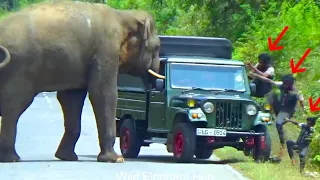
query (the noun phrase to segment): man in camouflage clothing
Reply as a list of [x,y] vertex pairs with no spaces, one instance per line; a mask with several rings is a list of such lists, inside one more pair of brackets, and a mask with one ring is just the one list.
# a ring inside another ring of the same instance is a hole
[[308,152],[310,143],[311,141],[312,134],[314,131],[314,126],[318,117],[308,117],[307,119],[307,123],[299,123],[299,122],[288,119],[286,119],[283,123],[283,125],[288,122],[290,122],[300,127],[301,129],[300,135],[299,136],[296,142],[289,140],[286,142],[287,146],[288,153],[293,165],[297,164],[294,158],[295,151],[297,151],[299,153],[300,163],[300,171],[302,174],[304,167],[305,169],[305,158]]

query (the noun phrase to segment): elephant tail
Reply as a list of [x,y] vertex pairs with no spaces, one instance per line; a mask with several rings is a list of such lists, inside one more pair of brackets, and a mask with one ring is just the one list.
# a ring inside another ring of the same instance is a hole
[[[0,70],[8,65],[11,59],[11,56],[7,48],[6,48],[2,46],[0,46],[0,58],[3,56],[3,59],[0,59],[0,66]],[[1,55],[2,53],[2,56]]]

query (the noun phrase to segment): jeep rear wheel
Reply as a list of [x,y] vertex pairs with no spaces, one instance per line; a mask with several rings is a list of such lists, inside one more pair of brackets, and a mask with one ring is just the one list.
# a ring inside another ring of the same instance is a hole
[[195,154],[196,158],[201,159],[206,159],[210,158],[213,153],[213,150],[210,148],[196,148]]
[[176,162],[191,162],[193,158],[195,150],[196,144],[196,133],[195,128],[192,124],[188,123],[178,123],[175,127],[173,133],[173,152]]
[[121,124],[120,131],[120,149],[123,156],[123,157],[128,158],[136,158],[138,155],[140,151],[141,145],[139,139],[139,138],[137,135],[136,128],[135,128],[133,120],[129,119],[125,119]]
[[256,162],[260,162],[258,161],[264,162],[269,160],[271,153],[271,138],[267,126],[263,125],[258,125],[255,129],[255,131],[260,133],[264,133],[264,135],[258,136],[255,139],[255,146],[253,150],[253,157]]

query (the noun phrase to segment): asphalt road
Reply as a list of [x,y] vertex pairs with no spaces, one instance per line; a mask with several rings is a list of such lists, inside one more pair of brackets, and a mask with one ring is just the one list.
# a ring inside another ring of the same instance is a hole
[[[21,117],[18,126],[18,131],[16,147],[17,151],[21,158],[22,162],[14,163],[0,163],[0,180],[55,180],[59,179],[70,180],[129,180],[202,180],[228,180],[245,179],[241,175],[229,166],[219,161],[216,157],[212,156],[210,160],[202,161],[197,161],[191,164],[178,164],[173,162],[172,155],[167,152],[164,145],[158,144],[154,144],[149,147],[142,148],[139,158],[132,160],[126,159],[125,163],[116,164],[110,163],[100,163],[96,162],[96,156],[99,152],[96,126],[91,105],[87,97],[82,117],[82,130],[81,135],[76,147],[76,152],[79,156],[79,162],[66,162],[56,159],[54,155],[63,133],[63,128],[62,111],[54,93],[42,93],[37,96],[32,104],[24,113]],[[114,149],[120,154],[118,138]]]

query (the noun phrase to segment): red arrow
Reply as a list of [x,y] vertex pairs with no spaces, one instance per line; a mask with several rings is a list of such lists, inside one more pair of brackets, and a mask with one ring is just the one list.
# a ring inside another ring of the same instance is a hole
[[285,46],[277,46],[277,45],[288,29],[288,26],[285,26],[285,27],[280,34],[276,39],[273,44],[271,38],[272,37],[268,37],[268,42],[269,50],[271,51],[280,50]]
[[310,106],[310,110],[311,112],[320,111],[320,107],[317,106],[320,104],[320,98],[318,98],[316,102],[313,104],[312,96],[311,98],[310,96],[309,102]]
[[297,73],[301,73],[305,71],[307,69],[305,68],[300,68],[299,70],[299,68],[303,62],[310,52],[311,50],[309,47],[307,50],[295,66],[294,64],[294,60],[292,59],[291,58],[290,63],[292,74]]

